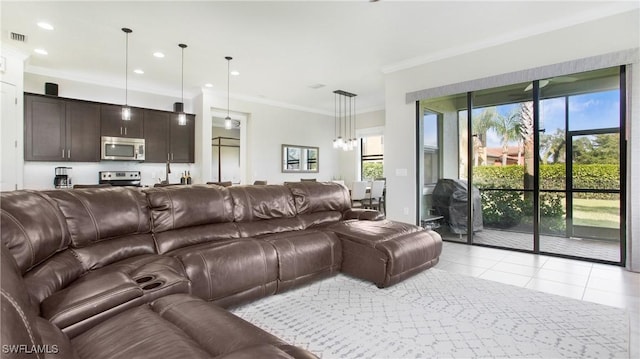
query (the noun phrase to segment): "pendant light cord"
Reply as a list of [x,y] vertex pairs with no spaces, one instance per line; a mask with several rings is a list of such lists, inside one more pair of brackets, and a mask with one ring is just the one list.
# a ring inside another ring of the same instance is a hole
[[229,113],[230,115],[230,62],[232,58],[230,57],[226,57],[226,58],[228,62],[227,80],[227,118],[230,118]]
[[184,111],[184,47],[187,47],[185,46],[180,46],[182,49],[182,55],[181,62],[182,60],[181,69],[181,100],[183,104],[183,113]]
[[128,106],[128,37],[132,30],[128,28],[122,28],[121,30],[126,33],[125,34],[125,86],[125,106]]

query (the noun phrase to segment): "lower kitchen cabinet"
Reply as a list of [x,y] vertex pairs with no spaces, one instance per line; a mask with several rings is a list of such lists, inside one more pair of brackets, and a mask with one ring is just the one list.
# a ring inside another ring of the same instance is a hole
[[96,103],[80,101],[71,101],[54,97],[31,94],[25,94],[25,160],[32,161],[57,161],[96,162],[100,161],[100,105]]

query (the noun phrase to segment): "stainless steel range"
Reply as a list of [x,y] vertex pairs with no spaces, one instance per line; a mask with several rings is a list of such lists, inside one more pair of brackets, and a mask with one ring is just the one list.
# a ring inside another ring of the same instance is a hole
[[99,171],[99,184],[109,184],[113,186],[130,186],[141,187],[141,171]]

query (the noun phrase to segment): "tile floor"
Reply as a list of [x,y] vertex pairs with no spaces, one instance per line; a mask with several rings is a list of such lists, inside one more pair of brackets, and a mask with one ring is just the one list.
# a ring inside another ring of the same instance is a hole
[[532,289],[548,293],[621,308],[628,310],[630,318],[630,358],[640,358],[640,273],[630,272],[621,267],[553,257],[448,242],[444,242],[444,246],[440,261],[436,268],[480,278]]

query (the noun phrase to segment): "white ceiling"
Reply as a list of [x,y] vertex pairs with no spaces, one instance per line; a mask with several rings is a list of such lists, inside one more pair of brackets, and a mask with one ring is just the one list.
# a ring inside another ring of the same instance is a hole
[[[553,1],[469,2],[447,1],[328,1],[322,2],[222,1],[143,1],[113,2],[107,1],[31,2],[2,0],[1,5],[2,44],[30,55],[25,71],[124,88],[125,56],[125,36],[120,28],[129,26],[133,31],[129,38],[129,72],[139,67],[145,71],[144,75],[129,74],[129,89],[180,97],[180,43],[186,43],[184,83],[185,98],[195,96],[207,82],[213,84],[213,90],[226,93],[227,81],[225,56],[234,56],[231,68],[240,72],[240,76],[231,76],[232,97],[277,103],[333,115],[334,99],[333,90],[340,89],[358,94],[357,111],[362,112],[384,108],[384,74],[405,68],[631,10],[639,8],[638,1]],[[27,42],[23,44],[8,39],[9,31],[27,35]],[[43,30],[35,24],[45,20],[56,28],[52,31]],[[167,54],[163,60],[151,56],[156,50]],[[46,56],[33,53],[37,47],[49,51]],[[309,88],[315,84],[325,84],[319,89]]]

